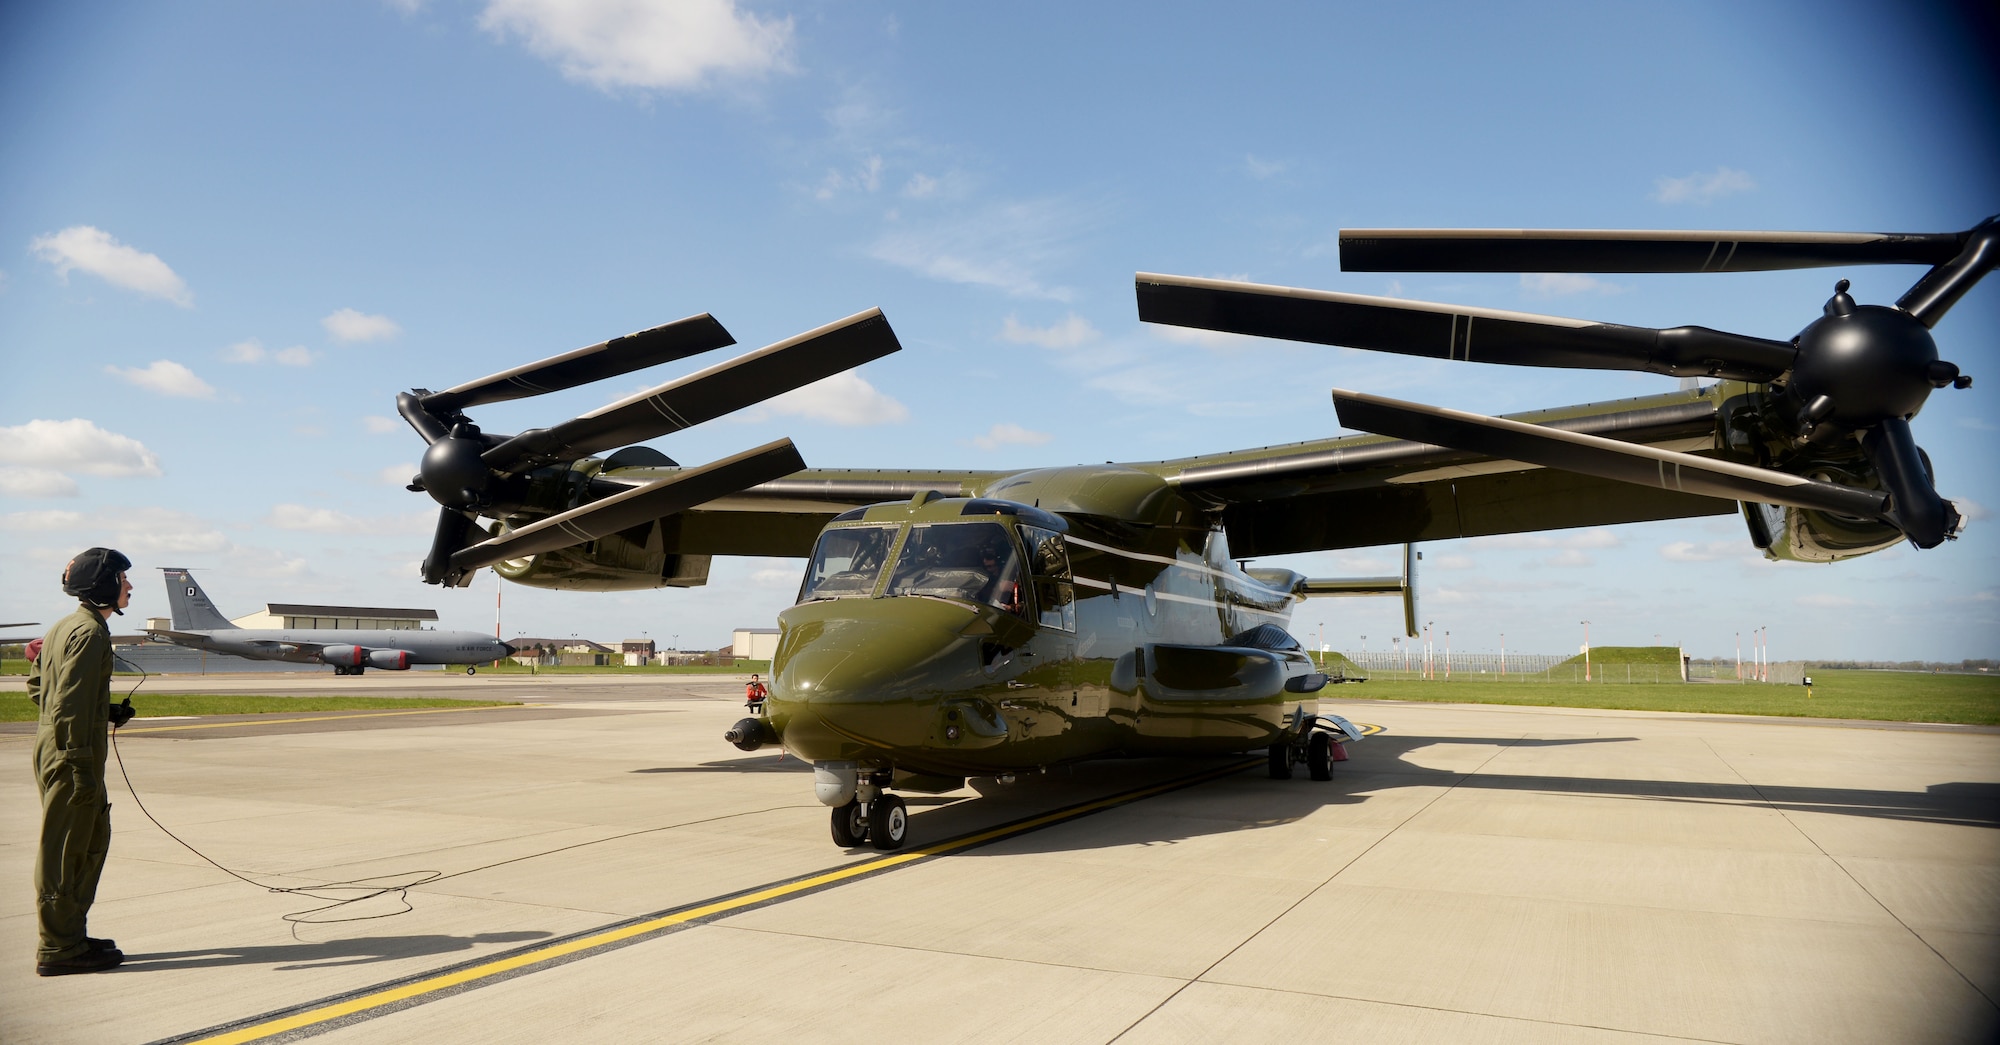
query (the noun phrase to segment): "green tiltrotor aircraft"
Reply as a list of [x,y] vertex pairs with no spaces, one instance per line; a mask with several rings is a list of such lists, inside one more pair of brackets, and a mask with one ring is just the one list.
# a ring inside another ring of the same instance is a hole
[[[1353,229],[1342,233],[1342,266],[1365,271],[1724,272],[1877,263],[1932,266],[1893,307],[1856,303],[1841,280],[1819,316],[1786,341],[1691,327],[1656,329],[1377,297],[1151,274],[1136,277],[1142,321],[1439,358],[1535,366],[1621,369],[1714,380],[1673,393],[1495,418],[1333,390],[1340,422],[1369,434],[1156,462],[1044,468],[1024,472],[808,469],[788,439],[692,468],[641,444],[899,350],[883,314],[865,311],[552,426],[507,436],[482,432],[463,411],[620,375],[734,343],[714,318],[699,315],[436,392],[421,388],[398,396],[398,411],[429,444],[412,485],[442,505],[423,580],[461,586],[482,566],[515,583],[583,591],[701,585],[716,554],[807,558],[797,604],[782,612],[769,701],[726,736],[745,751],[773,743],[810,762],[838,844],[900,848],[909,831],[902,791],[931,791],[1093,757],[1265,751],[1278,778],[1300,763],[1324,780],[1359,731],[1316,701],[1328,679],[1285,629],[1297,601],[1315,595],[1402,594],[1408,631],[1415,631],[1414,541],[1741,513],[1751,542],[1772,558],[1829,563],[1907,541],[1928,549],[1960,532],[1959,511],[1939,495],[1908,423],[1933,389],[1971,383],[1937,353],[1929,328],[2000,259],[2000,224],[1993,218],[1965,232],[1934,234]],[[1241,565],[1263,555],[1405,543],[1402,576],[1339,581]]]

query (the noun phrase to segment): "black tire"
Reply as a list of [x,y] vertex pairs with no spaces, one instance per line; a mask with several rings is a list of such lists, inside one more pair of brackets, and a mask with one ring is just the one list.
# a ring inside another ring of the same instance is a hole
[[472,665],[468,665],[466,668],[465,673],[469,676],[476,675],[476,666]]
[[868,829],[870,843],[878,850],[898,850],[904,845],[908,834],[907,810],[904,800],[894,794],[882,794],[870,805]]
[[1269,769],[1270,777],[1275,780],[1286,780],[1292,777],[1292,757],[1289,743],[1281,741],[1270,746],[1268,750]]
[[854,848],[863,844],[867,831],[867,825],[861,804],[854,799],[844,805],[833,809],[831,819],[831,830],[834,842],[844,848]]
[[1332,741],[1330,735],[1322,732],[1315,732],[1308,738],[1306,761],[1311,779],[1317,781],[1332,780]]

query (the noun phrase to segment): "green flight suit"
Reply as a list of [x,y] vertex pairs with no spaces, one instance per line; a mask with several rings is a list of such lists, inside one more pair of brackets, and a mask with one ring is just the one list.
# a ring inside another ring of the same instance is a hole
[[51,628],[28,679],[28,695],[40,708],[33,763],[44,815],[34,876],[39,922],[38,963],[65,959],[86,953],[86,921],[109,849],[110,823],[105,778],[108,749],[108,713],[113,661],[109,627],[103,615],[86,604]]

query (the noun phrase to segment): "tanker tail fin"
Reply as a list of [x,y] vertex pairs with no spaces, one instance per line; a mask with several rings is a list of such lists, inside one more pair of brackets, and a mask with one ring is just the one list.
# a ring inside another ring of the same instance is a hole
[[176,631],[233,630],[237,627],[218,611],[186,568],[163,568],[173,627]]

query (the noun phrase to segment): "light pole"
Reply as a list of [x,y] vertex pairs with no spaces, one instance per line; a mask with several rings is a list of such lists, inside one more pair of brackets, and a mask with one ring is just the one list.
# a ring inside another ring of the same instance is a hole
[[1506,674],[1505,643],[1504,632],[1500,634],[1500,673],[1503,678]]
[[1735,633],[1736,649],[1736,680],[1740,683],[1743,677],[1742,673],[1741,654],[1741,634],[1739,631]]
[[1449,631],[1445,630],[1444,655],[1444,680],[1449,681],[1451,670],[1450,652]]
[[1584,664],[1584,682],[1591,682],[1591,668],[1589,656],[1590,646],[1588,634],[1589,621],[1585,620],[1581,622],[1584,628],[1584,642],[1583,646]]
[[1424,632],[1423,671],[1423,677],[1427,680],[1434,678],[1433,633],[1434,621],[1426,621]]

